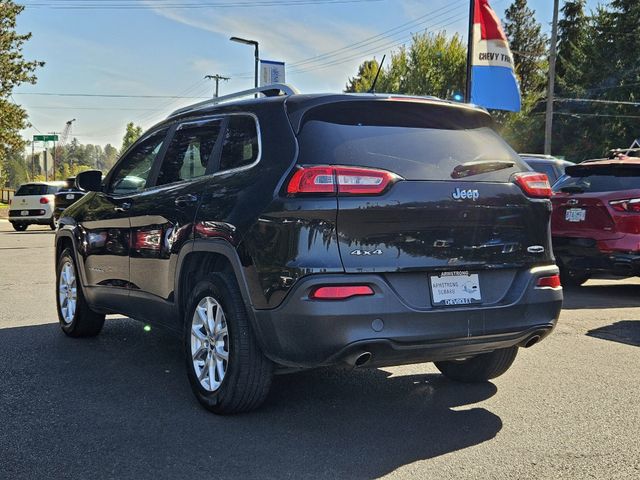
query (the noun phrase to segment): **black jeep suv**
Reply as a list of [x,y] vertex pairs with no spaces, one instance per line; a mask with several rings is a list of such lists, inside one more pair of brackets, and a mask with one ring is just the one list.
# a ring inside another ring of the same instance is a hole
[[57,303],[61,327],[68,336],[98,335],[107,313],[118,313],[182,331],[189,379],[199,402],[216,413],[240,412],[257,407],[266,397],[274,371],[332,365],[383,366],[433,361],[443,374],[457,381],[486,381],[507,371],[520,348],[533,345],[552,331],[561,309],[562,291],[551,248],[549,226],[551,190],[545,176],[532,172],[492,129],[490,116],[480,108],[435,99],[373,94],[302,95],[282,84],[260,89],[263,98],[221,98],[175,112],[140,138],[101,181],[99,171],[80,173],[76,185],[89,193],[64,211],[56,237]]

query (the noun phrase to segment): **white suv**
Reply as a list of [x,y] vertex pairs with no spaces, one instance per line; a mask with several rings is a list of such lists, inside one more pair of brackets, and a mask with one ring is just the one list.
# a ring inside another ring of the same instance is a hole
[[25,231],[29,224],[49,225],[53,231],[56,227],[53,214],[54,210],[55,193],[64,185],[64,182],[40,182],[36,183],[28,183],[21,185],[15,194],[11,202],[9,210],[9,220],[16,231]]

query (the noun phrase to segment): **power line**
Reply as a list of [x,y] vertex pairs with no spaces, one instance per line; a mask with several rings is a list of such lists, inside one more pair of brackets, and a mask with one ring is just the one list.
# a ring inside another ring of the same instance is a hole
[[[287,68],[294,68],[287,73],[300,73],[306,71],[316,70],[315,66],[311,64],[310,69],[304,68],[295,68],[301,66],[315,63],[326,60],[321,66],[332,66],[337,64],[344,63],[354,58],[353,56],[346,58],[340,58],[345,55],[349,55],[351,52],[375,45],[375,49],[356,55],[356,56],[368,55],[373,52],[385,51],[391,46],[394,48],[405,43],[412,37],[408,36],[404,33],[425,25],[424,29],[431,27],[432,29],[435,24],[426,25],[435,19],[451,13],[466,4],[466,0],[458,0],[457,4],[451,4],[426,13],[409,22],[407,22],[375,35],[337,49],[326,52],[316,56],[294,62],[288,63]],[[237,78],[249,78],[250,71],[241,73],[231,74]],[[402,40],[398,43],[398,36],[404,34]],[[449,17],[443,20],[448,20],[453,17]],[[381,42],[388,42],[383,44]]]
[[81,0],[85,3],[64,0],[60,2],[35,2],[23,3],[23,5],[30,9],[78,10],[144,10],[167,9],[197,9],[220,8],[249,8],[283,6],[303,6],[325,4],[344,4],[381,2],[386,0],[269,0],[239,1],[225,2],[217,1],[201,3],[186,2],[160,3],[155,2],[151,4],[136,2],[127,2],[123,0],[118,0],[116,4],[102,0],[99,2],[88,0]]
[[[613,114],[597,114],[583,113],[561,112],[554,112],[554,116],[556,115],[567,116],[576,118],[585,117],[602,117],[625,118],[635,118],[640,119],[640,115],[635,115]],[[540,112],[536,114],[539,115],[544,113]]]
[[556,98],[555,101],[557,102],[572,103],[587,103],[610,104],[624,105],[635,106],[640,106],[640,102],[623,101],[605,100],[597,99],[575,98]]

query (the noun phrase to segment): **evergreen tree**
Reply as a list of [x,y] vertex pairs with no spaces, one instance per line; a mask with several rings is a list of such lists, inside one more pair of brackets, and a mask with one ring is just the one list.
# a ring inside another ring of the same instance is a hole
[[576,95],[583,92],[583,71],[587,57],[585,47],[587,35],[588,20],[584,12],[585,0],[567,0],[561,10],[561,18],[558,23],[558,53],[556,67],[556,94],[562,96]]
[[515,70],[519,80],[521,92],[523,96],[542,90],[546,83],[546,64],[545,57],[547,53],[547,38],[541,31],[541,26],[535,19],[535,11],[528,8],[526,0],[514,0],[505,13],[505,19],[504,28],[514,59]]

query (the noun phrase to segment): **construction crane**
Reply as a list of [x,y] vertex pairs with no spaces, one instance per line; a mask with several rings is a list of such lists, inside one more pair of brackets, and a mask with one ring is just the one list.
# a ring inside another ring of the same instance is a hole
[[77,120],[75,118],[66,122],[63,132],[59,134],[59,138],[57,144],[54,140],[53,159],[53,178],[55,181],[56,169],[56,161],[60,152],[61,148],[66,145],[71,135],[72,128],[72,124]]
[[58,146],[59,147],[65,146],[68,141],[71,134],[72,129],[72,125],[76,120],[75,118],[66,122],[66,124],[60,136]]

